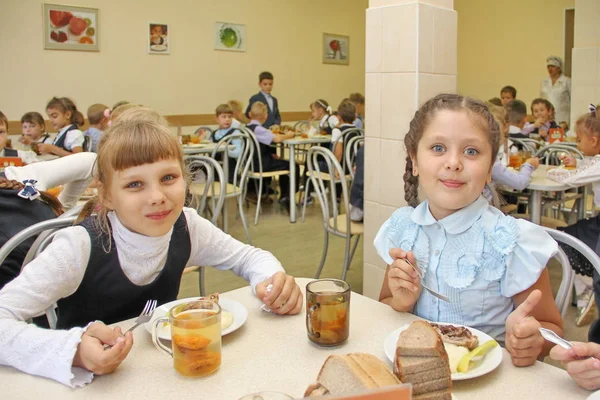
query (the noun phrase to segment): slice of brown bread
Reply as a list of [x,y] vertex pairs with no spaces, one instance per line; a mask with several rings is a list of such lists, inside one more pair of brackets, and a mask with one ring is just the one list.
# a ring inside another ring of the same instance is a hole
[[405,377],[409,375],[417,374],[435,369],[445,371],[445,363],[443,357],[428,357],[396,356],[394,364],[394,373],[401,381],[405,381]]
[[438,379],[429,378],[429,380],[421,383],[411,382],[413,386],[413,396],[421,394],[428,393],[451,388],[451,380],[449,376],[447,376],[442,378]]
[[418,395],[413,395],[413,400],[452,400],[452,396],[450,391],[449,389],[445,389],[439,391],[431,392]]
[[421,357],[428,356],[439,356],[446,355],[445,349],[441,338],[437,330],[431,326],[428,322],[422,321],[414,321],[407,329],[400,334],[397,343],[397,349],[396,354],[400,356],[417,356]]
[[370,376],[378,387],[383,387],[402,383],[398,379],[387,367],[380,359],[373,355],[365,353],[351,353],[347,355],[353,361],[369,376]]
[[447,377],[447,372],[442,364],[440,367],[424,371],[419,372],[412,374],[408,374],[404,375],[402,380],[405,382],[409,382],[413,384],[416,384],[438,379],[445,378]]

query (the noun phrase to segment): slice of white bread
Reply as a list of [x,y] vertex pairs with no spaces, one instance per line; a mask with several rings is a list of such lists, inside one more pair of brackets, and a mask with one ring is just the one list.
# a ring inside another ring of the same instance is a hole
[[452,396],[450,392],[450,389],[445,389],[439,391],[420,394],[421,395],[413,395],[413,400],[452,400]]
[[394,372],[401,381],[405,381],[407,376],[409,376],[432,370],[440,370],[445,371],[445,362],[443,357],[424,357],[402,356],[400,362],[400,357],[397,356],[394,363]]
[[396,352],[397,356],[413,356],[424,357],[428,356],[432,357],[443,356],[447,357],[442,340],[437,330],[431,326],[428,322],[422,321],[415,321],[404,331],[399,335]]
[[310,385],[309,386],[306,390],[304,394],[304,397],[308,397],[321,396],[329,394],[329,390],[322,385],[318,382],[317,382]]
[[[332,355],[327,358],[317,378],[318,383],[330,393],[335,395],[356,392],[367,389],[396,385],[401,383],[388,369],[384,363],[376,357],[372,355],[363,353],[354,353],[346,355]],[[313,392],[315,388],[310,391]]]

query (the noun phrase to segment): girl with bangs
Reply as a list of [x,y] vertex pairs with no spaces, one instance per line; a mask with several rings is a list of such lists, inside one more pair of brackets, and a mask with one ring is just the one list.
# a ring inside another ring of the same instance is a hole
[[[229,270],[249,281],[254,292],[275,314],[298,314],[302,307],[302,295],[293,277],[287,275],[278,260],[270,253],[239,242],[199,216],[195,210],[184,207],[186,187],[182,150],[162,118],[152,110],[137,107],[122,114],[106,132],[99,145],[95,174],[99,196],[84,207],[79,224],[60,231],[47,249],[24,269],[19,276],[0,290],[0,365],[9,365],[28,373],[46,377],[73,387],[85,385],[93,380],[93,374],[112,373],[126,357],[133,345],[133,335],[105,325],[138,316],[148,299],[157,299],[159,305],[176,299],[185,266],[210,265],[221,270]],[[59,309],[57,327],[53,332],[24,322],[56,303]],[[268,293],[266,287],[271,284],[273,289]],[[98,214],[89,215],[94,208]]]

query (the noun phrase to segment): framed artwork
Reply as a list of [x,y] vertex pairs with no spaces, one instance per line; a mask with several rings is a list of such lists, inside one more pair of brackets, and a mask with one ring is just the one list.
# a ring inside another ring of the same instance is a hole
[[349,36],[326,33],[323,33],[323,41],[322,46],[323,50],[322,55],[322,59],[323,63],[349,65]]
[[237,51],[242,52],[246,51],[246,29],[245,25],[236,24],[221,22],[216,22],[214,27],[215,43],[215,50]]
[[169,29],[168,24],[155,22],[148,22],[148,54],[169,54],[170,39],[169,34]]
[[70,6],[50,4],[43,4],[44,49],[61,50],[99,51],[99,44],[98,9]]

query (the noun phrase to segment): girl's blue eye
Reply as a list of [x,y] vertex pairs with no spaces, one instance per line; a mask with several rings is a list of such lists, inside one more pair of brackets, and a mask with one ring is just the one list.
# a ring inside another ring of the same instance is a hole
[[139,182],[134,182],[130,183],[125,187],[130,188],[136,189],[141,187],[142,185],[142,183],[138,181]]
[[445,150],[444,146],[440,145],[435,145],[431,147],[434,152],[443,152]]
[[163,177],[163,181],[171,181],[175,179],[175,176],[170,174]]
[[471,148],[469,148],[465,150],[464,153],[469,156],[474,156],[479,154],[479,151],[477,149]]

